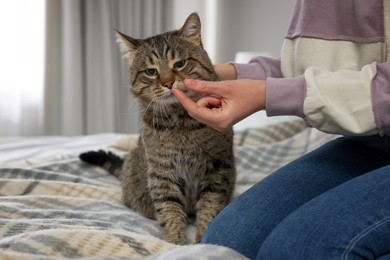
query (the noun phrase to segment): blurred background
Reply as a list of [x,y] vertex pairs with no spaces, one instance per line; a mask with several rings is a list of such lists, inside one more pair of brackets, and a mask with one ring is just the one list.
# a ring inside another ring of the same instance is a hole
[[129,64],[121,56],[115,40],[114,29],[136,38],[144,38],[163,32],[180,28],[191,11],[199,13],[202,23],[202,37],[205,48],[214,63],[225,63],[231,61],[247,62],[251,56],[260,55],[278,57],[289,22],[291,17],[294,1],[275,0],[86,0],[2,0],[0,4],[0,26],[1,30],[0,53],[0,136],[77,135],[112,132],[119,133],[137,133],[139,129],[138,105],[129,92],[127,72]]

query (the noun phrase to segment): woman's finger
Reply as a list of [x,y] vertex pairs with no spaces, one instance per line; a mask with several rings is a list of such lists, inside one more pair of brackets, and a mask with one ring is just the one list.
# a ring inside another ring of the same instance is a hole
[[189,98],[181,91],[177,89],[172,89],[173,94],[174,94],[179,101],[188,112],[190,116],[199,121],[206,124],[209,124],[213,122],[218,119],[218,114],[217,116],[216,111],[211,110],[209,107],[210,105],[215,106],[219,103],[216,98],[211,97],[210,99],[204,99],[206,100],[200,102],[201,104],[196,103]]
[[190,79],[185,79],[184,82],[186,88],[192,91],[197,93],[210,95],[221,96],[225,96],[226,94],[226,87],[227,81],[214,81],[216,82],[198,80]]
[[175,88],[172,88],[172,92],[178,100],[184,107],[187,111],[192,111],[198,109],[198,105],[186,95],[180,90]]
[[204,97],[203,97],[196,102],[198,106],[209,108],[214,107],[220,107],[221,105],[221,99],[216,97],[210,96],[206,96]]

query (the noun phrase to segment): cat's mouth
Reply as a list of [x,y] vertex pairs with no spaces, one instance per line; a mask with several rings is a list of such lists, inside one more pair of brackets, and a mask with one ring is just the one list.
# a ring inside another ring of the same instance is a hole
[[[157,96],[156,101],[163,104],[167,105],[172,104],[178,104],[179,102],[176,98],[172,92],[171,88],[163,88],[159,93]],[[194,99],[196,95],[195,93],[186,89],[182,90],[182,92],[192,99]]]

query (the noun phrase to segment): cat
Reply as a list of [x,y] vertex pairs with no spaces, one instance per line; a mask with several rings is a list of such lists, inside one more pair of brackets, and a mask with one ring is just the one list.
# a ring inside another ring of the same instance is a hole
[[[216,81],[218,79],[207,53],[202,46],[200,17],[193,12],[186,20],[181,29],[161,34],[145,39],[135,39],[116,31],[121,50],[130,61],[129,75],[132,93],[138,98],[143,116],[138,144],[124,161],[114,154],[101,151],[84,153],[80,155],[81,160],[104,167],[120,179],[122,187],[122,195],[124,204],[149,218],[157,219],[162,229],[163,238],[172,243],[181,245],[186,244],[185,231],[188,217],[196,217],[196,242],[200,241],[209,223],[232,199],[236,176],[233,152],[233,130],[219,132],[191,118],[186,111],[173,95],[171,90],[175,82],[188,78]],[[184,93],[195,101],[202,96],[184,89]]]

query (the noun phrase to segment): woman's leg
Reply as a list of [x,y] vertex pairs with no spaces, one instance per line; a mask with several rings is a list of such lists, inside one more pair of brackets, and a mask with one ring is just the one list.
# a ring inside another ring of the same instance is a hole
[[339,138],[324,145],[320,148],[298,159],[277,171],[257,184],[240,196],[224,209],[209,225],[202,242],[221,245],[232,248],[253,259],[255,258],[262,244],[271,232],[285,217],[305,203],[334,187],[363,174],[383,166],[388,162],[384,157],[377,155],[384,153],[384,139],[377,137],[368,137],[363,139],[347,138]]
[[263,244],[258,255],[257,259],[300,259],[352,259],[389,259],[390,249],[390,165],[388,165],[342,184],[315,198],[292,213],[287,217],[272,231]]

